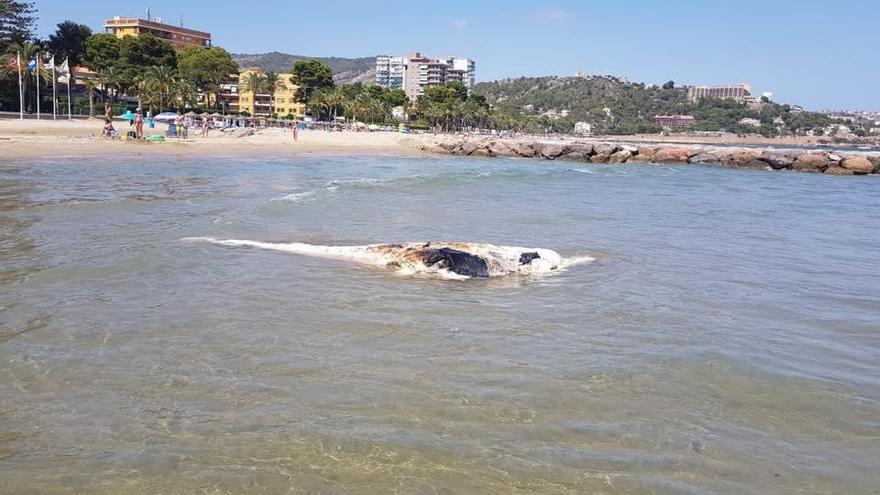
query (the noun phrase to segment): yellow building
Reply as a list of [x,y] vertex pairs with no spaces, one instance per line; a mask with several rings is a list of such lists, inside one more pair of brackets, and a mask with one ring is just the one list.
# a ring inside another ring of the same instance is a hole
[[[291,115],[301,118],[305,113],[305,104],[296,100],[296,91],[298,87],[290,82],[292,74],[279,74],[272,103],[274,113],[279,117],[284,117]],[[237,95],[237,105],[230,105],[231,109],[236,109],[240,112],[247,112],[252,116],[270,116],[270,93],[258,93],[255,99],[253,91],[241,90],[247,86],[245,82],[252,73],[263,73],[258,69],[249,69],[240,73]]]
[[117,16],[113,18],[105,20],[104,25],[106,32],[113,34],[119,38],[129,35],[136,36],[142,33],[147,33],[171,43],[176,49],[180,50],[192,46],[211,47],[211,34],[209,33],[162,23],[158,17],[151,20],[132,18],[124,18]]

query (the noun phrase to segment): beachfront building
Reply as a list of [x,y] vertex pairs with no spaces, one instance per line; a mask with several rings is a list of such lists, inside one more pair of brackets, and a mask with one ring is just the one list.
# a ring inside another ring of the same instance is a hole
[[376,61],[376,84],[384,88],[394,89],[403,87],[403,80],[405,69],[406,61],[405,57],[395,56],[377,56]]
[[114,35],[119,38],[126,36],[136,36],[142,33],[147,33],[171,43],[176,49],[180,50],[192,46],[199,46],[207,48],[212,47],[212,39],[210,33],[163,23],[161,18],[156,17],[149,19],[114,17],[104,21],[105,31]]
[[592,135],[592,124],[584,121],[579,121],[574,124],[574,133],[577,134],[587,136]]
[[403,89],[411,100],[415,100],[424,93],[425,87],[441,85],[454,81],[460,81],[470,92],[475,84],[475,62],[471,59],[459,57],[449,57],[441,59],[424,56],[417,52],[402,56],[393,56],[381,55],[376,58],[376,84],[382,87],[390,89]]
[[655,115],[653,118],[654,123],[664,128],[676,128],[685,127],[695,123],[695,117],[688,115]]
[[296,96],[296,91],[298,87],[290,82],[292,74],[279,74],[273,100],[269,93],[259,93],[255,95],[252,91],[241,89],[246,85],[242,84],[253,72],[263,72],[257,68],[251,68],[240,73],[237,86],[231,87],[221,97],[221,102],[226,101],[229,111],[247,112],[250,116],[270,116],[270,102],[273,106],[272,111],[279,117],[293,116],[298,117],[304,116],[306,108],[304,103],[297,101]]
[[688,88],[688,99],[692,102],[696,102],[704,98],[728,99],[743,103],[751,94],[752,89],[750,84],[744,82],[739,84],[734,85],[712,86],[714,87],[704,86],[692,86]]

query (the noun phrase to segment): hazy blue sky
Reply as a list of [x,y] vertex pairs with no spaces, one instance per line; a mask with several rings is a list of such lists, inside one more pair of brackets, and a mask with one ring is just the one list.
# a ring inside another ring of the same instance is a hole
[[578,71],[626,76],[634,81],[703,84],[750,82],[756,92],[773,91],[778,101],[802,104],[810,109],[880,109],[880,0],[740,0],[726,3],[706,0],[607,0],[542,2],[445,0],[441,2],[393,1],[370,2],[350,1],[295,2],[279,0],[255,0],[251,2],[156,0],[147,2],[82,0],[37,0],[40,20],[39,33],[44,37],[62,20],[73,19],[100,31],[103,19],[115,15],[143,17],[145,6],[166,22],[177,24],[182,17],[185,26],[212,32],[215,43],[233,52],[279,51],[305,55],[357,57],[418,51],[431,55],[462,55],[476,60],[478,81],[523,75],[571,75]]

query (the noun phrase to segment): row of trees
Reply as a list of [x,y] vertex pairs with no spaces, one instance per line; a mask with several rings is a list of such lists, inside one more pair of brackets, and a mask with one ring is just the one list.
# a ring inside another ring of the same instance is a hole
[[[83,87],[89,102],[90,114],[94,115],[96,97],[112,104],[121,95],[135,96],[143,107],[159,112],[172,107],[196,105],[198,94],[216,95],[223,83],[228,82],[230,75],[238,72],[238,67],[228,52],[218,47],[210,48],[192,47],[178,52],[168,42],[147,34],[134,37],[118,38],[110,34],[93,34],[90,28],[72,21],[66,21],[57,25],[57,30],[44,41],[35,37],[36,12],[33,3],[9,0],[0,0],[0,54],[4,58],[0,69],[0,108],[18,108],[18,70],[6,62],[19,56],[23,65],[40,54],[52,53],[57,63],[67,59],[70,66],[83,65],[96,72],[93,77],[80,81],[71,81]],[[41,84],[41,94],[51,94],[51,72],[41,72],[39,81],[33,73],[23,79],[26,110],[33,111],[35,106],[35,84]],[[206,103],[216,105],[217,100],[215,96]]]
[[[219,93],[221,85],[229,80],[230,75],[238,72],[238,66],[227,51],[219,47],[190,47],[178,52],[170,43],[148,34],[119,38],[110,34],[98,34],[89,37],[84,41],[82,63],[95,72],[96,76],[86,88],[90,98],[90,113],[93,113],[94,94],[98,92],[111,100],[121,94],[136,96],[141,106],[159,113],[170,108],[197,105],[198,94],[215,95]],[[214,97],[205,102],[216,107],[218,99]]]

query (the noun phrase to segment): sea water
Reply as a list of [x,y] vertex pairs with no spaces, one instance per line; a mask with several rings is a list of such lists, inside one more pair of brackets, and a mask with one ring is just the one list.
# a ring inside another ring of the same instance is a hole
[[[575,163],[417,156],[302,155],[294,157],[110,157],[0,162],[0,492],[21,494],[286,493],[613,493],[706,494],[877,493],[880,460],[880,188],[878,178],[645,165],[594,166]],[[502,277],[484,280],[448,280],[403,276],[393,270],[275,251],[183,241],[189,237],[338,245],[443,240],[539,247],[596,260],[546,277]]]

